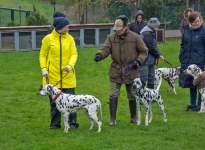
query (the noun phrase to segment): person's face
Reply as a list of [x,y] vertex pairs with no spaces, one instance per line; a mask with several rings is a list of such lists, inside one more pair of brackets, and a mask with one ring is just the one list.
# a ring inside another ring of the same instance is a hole
[[117,35],[123,35],[126,31],[128,27],[126,27],[128,26],[124,27],[120,30],[116,30]]
[[142,22],[142,16],[140,15],[138,15],[137,20],[138,22]]
[[191,26],[196,27],[200,25],[201,21],[199,17],[198,17],[194,20],[195,21],[191,23],[190,22]]
[[188,17],[191,13],[189,10],[187,13],[187,15]]
[[60,30],[59,31],[60,34],[66,34],[69,30],[69,25],[68,25],[64,27]]

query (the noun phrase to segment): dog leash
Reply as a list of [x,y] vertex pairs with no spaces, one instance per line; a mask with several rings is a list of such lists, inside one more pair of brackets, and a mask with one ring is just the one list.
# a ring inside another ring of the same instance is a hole
[[58,82],[53,86],[55,86],[64,79],[62,78],[66,78],[64,77],[69,73],[67,72]]
[[[55,86],[60,82],[64,79],[63,78],[66,78],[65,77],[68,73],[67,71],[66,75],[63,76],[62,78],[62,79],[59,80],[54,86]],[[49,80],[50,79],[46,78],[46,83],[49,84]]]
[[164,59],[163,59],[165,62],[175,68],[178,68],[166,60]]
[[[130,74],[130,71],[132,67],[136,62],[135,60],[133,63],[124,67],[122,71],[122,73],[124,76],[128,76]],[[137,69],[137,73],[138,73],[138,69]],[[127,73],[125,73],[127,71]],[[128,71],[127,70],[128,70]]]

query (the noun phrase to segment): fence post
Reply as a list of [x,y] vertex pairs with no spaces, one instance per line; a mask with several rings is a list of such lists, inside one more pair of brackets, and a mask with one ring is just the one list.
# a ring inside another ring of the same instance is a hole
[[88,8],[86,3],[86,25],[88,22]]
[[84,42],[84,29],[80,29],[80,47],[84,47],[85,43]]
[[32,50],[35,50],[36,48],[36,31],[32,31],[31,34],[31,38]]
[[21,6],[19,6],[20,11],[19,12],[20,24],[21,26]]
[[0,34],[0,52],[2,52],[2,41],[1,36],[2,38],[1,31]]
[[14,34],[14,49],[17,51],[19,51],[19,32],[15,31]]
[[95,31],[95,45],[98,46],[99,46],[99,28],[96,28]]
[[11,9],[11,20],[14,21],[14,11],[15,10]]

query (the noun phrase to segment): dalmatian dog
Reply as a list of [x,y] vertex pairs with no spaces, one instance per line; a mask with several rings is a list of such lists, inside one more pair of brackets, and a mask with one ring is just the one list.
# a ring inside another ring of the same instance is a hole
[[[184,74],[193,76],[194,80],[197,80],[200,76],[201,74],[202,76],[203,72],[196,64],[192,64],[191,66],[190,64],[186,70],[184,70]],[[199,113],[205,113],[205,80],[202,80],[198,85],[197,83],[197,87],[201,95],[201,107]]]
[[175,85],[174,84],[176,80],[179,76],[178,77],[180,67],[176,68],[159,68],[155,70],[155,77],[154,88],[158,91],[159,91],[162,81],[162,79],[166,80],[170,87],[167,91],[173,90],[172,91],[175,93],[173,94],[177,94],[175,89]]
[[63,114],[64,118],[64,126],[65,124],[64,132],[67,133],[70,128],[69,121],[69,115],[71,112],[75,112],[81,109],[85,109],[85,113],[86,113],[91,123],[90,129],[91,131],[93,127],[95,122],[98,124],[98,132],[102,132],[101,131],[102,122],[98,119],[97,114],[98,109],[100,108],[101,120],[102,118],[102,112],[101,103],[98,99],[91,95],[78,95],[66,94],[64,93],[56,87],[50,84],[46,84],[39,92],[38,95],[43,96],[47,95],[49,94],[56,103],[56,106],[60,113],[61,112]]
[[[153,116],[152,110],[152,106],[153,102],[157,102],[157,103],[162,111],[164,116],[164,120],[165,122],[167,121],[166,114],[164,110],[163,100],[161,95],[159,94],[157,90],[153,89],[151,89],[145,88],[145,84],[140,78],[136,78],[133,83],[132,90],[133,95],[135,96],[137,105],[138,113],[138,120],[137,124],[140,125],[141,121],[141,105],[142,103],[145,107],[145,115],[146,113],[145,120],[145,124],[147,127],[149,122],[150,123],[151,123]],[[148,113],[150,113],[150,118],[148,123]]]

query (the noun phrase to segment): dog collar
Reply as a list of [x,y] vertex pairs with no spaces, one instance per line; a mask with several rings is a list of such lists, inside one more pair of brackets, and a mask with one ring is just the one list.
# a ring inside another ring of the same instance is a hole
[[55,97],[53,100],[55,101],[63,92],[61,90]]

